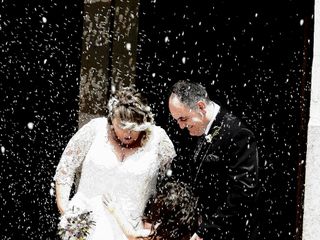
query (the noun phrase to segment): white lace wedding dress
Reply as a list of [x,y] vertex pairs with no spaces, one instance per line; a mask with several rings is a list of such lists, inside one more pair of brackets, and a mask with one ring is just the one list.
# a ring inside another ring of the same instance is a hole
[[[133,154],[129,156],[122,162],[118,160],[114,152],[113,147],[108,141],[108,130],[106,118],[96,118],[85,125],[72,137],[63,153],[60,161],[58,165],[54,179],[61,186],[63,203],[65,209],[75,206],[91,211],[96,224],[91,230],[88,239],[93,240],[127,240],[126,236],[122,231],[114,217],[104,206],[102,200],[102,195],[105,193],[112,195],[115,200],[130,224],[136,229],[142,228],[142,223],[141,219],[148,199],[154,192],[157,178],[159,171],[163,171],[175,155],[175,151],[172,143],[163,129],[157,126],[152,126],[148,135],[146,142]],[[80,167],[81,175],[76,193],[69,202],[70,189],[74,181],[75,173]]]

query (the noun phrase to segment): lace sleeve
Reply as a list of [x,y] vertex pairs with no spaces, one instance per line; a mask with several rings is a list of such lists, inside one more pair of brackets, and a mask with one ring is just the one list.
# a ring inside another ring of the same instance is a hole
[[95,120],[92,120],[87,124],[82,127],[70,140],[67,145],[62,155],[59,163],[57,167],[54,179],[56,183],[62,186],[62,197],[64,202],[68,200],[71,188],[74,181],[74,177],[76,170],[82,163],[90,147],[95,135]]
[[163,129],[160,129],[160,137],[159,148],[158,157],[160,161],[160,171],[162,174],[166,173],[166,172],[169,168],[173,159],[176,155],[176,154],[173,143],[172,142],[166,133]]

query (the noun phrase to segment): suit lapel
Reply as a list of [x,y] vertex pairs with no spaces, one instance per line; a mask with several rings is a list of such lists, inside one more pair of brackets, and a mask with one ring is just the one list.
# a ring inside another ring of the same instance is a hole
[[[205,135],[202,135],[199,140],[197,144],[197,147],[194,154],[194,161],[196,164],[200,160],[202,161],[205,156],[209,146],[212,144],[208,142]],[[215,129],[219,128],[222,126],[223,122],[223,117],[225,113],[224,109],[220,108],[220,110],[216,117],[216,118],[211,127],[209,131],[209,134],[212,134]]]
[[[213,141],[216,141],[218,134],[213,140],[212,142],[208,143],[204,135],[199,139],[198,144],[194,155],[194,159],[195,167],[196,167],[195,172],[194,182],[195,184],[202,166],[202,164],[206,157],[208,153],[209,147],[214,143]],[[225,114],[225,113],[224,109],[220,108],[220,110],[218,114],[209,131],[209,134],[212,134],[215,129],[220,128],[222,127],[223,123],[223,118]]]
[[204,135],[200,137],[197,143],[197,145],[194,155],[194,163],[199,162],[197,161],[201,154],[199,154],[203,151],[201,151],[203,147],[205,144],[205,137]]

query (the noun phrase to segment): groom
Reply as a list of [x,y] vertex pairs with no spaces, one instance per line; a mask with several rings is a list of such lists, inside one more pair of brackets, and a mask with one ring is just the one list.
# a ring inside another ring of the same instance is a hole
[[251,131],[242,124],[239,120],[217,104],[209,99],[206,89],[199,84],[186,81],[179,81],[172,87],[169,99],[169,109],[172,116],[182,129],[186,128],[191,136],[200,137],[194,154],[180,169],[190,169],[190,173],[182,173],[182,175],[190,175],[190,183],[193,187],[195,195],[199,197],[198,203],[199,215],[199,226],[191,239],[196,240],[202,239],[207,240],[256,240],[258,235],[257,202],[260,186],[258,176],[259,162],[255,137]]

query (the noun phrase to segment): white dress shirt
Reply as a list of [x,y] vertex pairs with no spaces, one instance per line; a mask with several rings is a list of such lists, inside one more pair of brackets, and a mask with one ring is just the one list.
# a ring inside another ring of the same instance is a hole
[[[206,136],[208,134],[213,123],[216,118],[217,114],[219,113],[220,107],[219,105],[213,102],[210,103],[213,103],[208,106],[209,108],[209,112],[208,110],[209,117],[211,117],[211,119],[209,123],[206,128],[205,133]],[[211,114],[212,116],[210,116]]]

